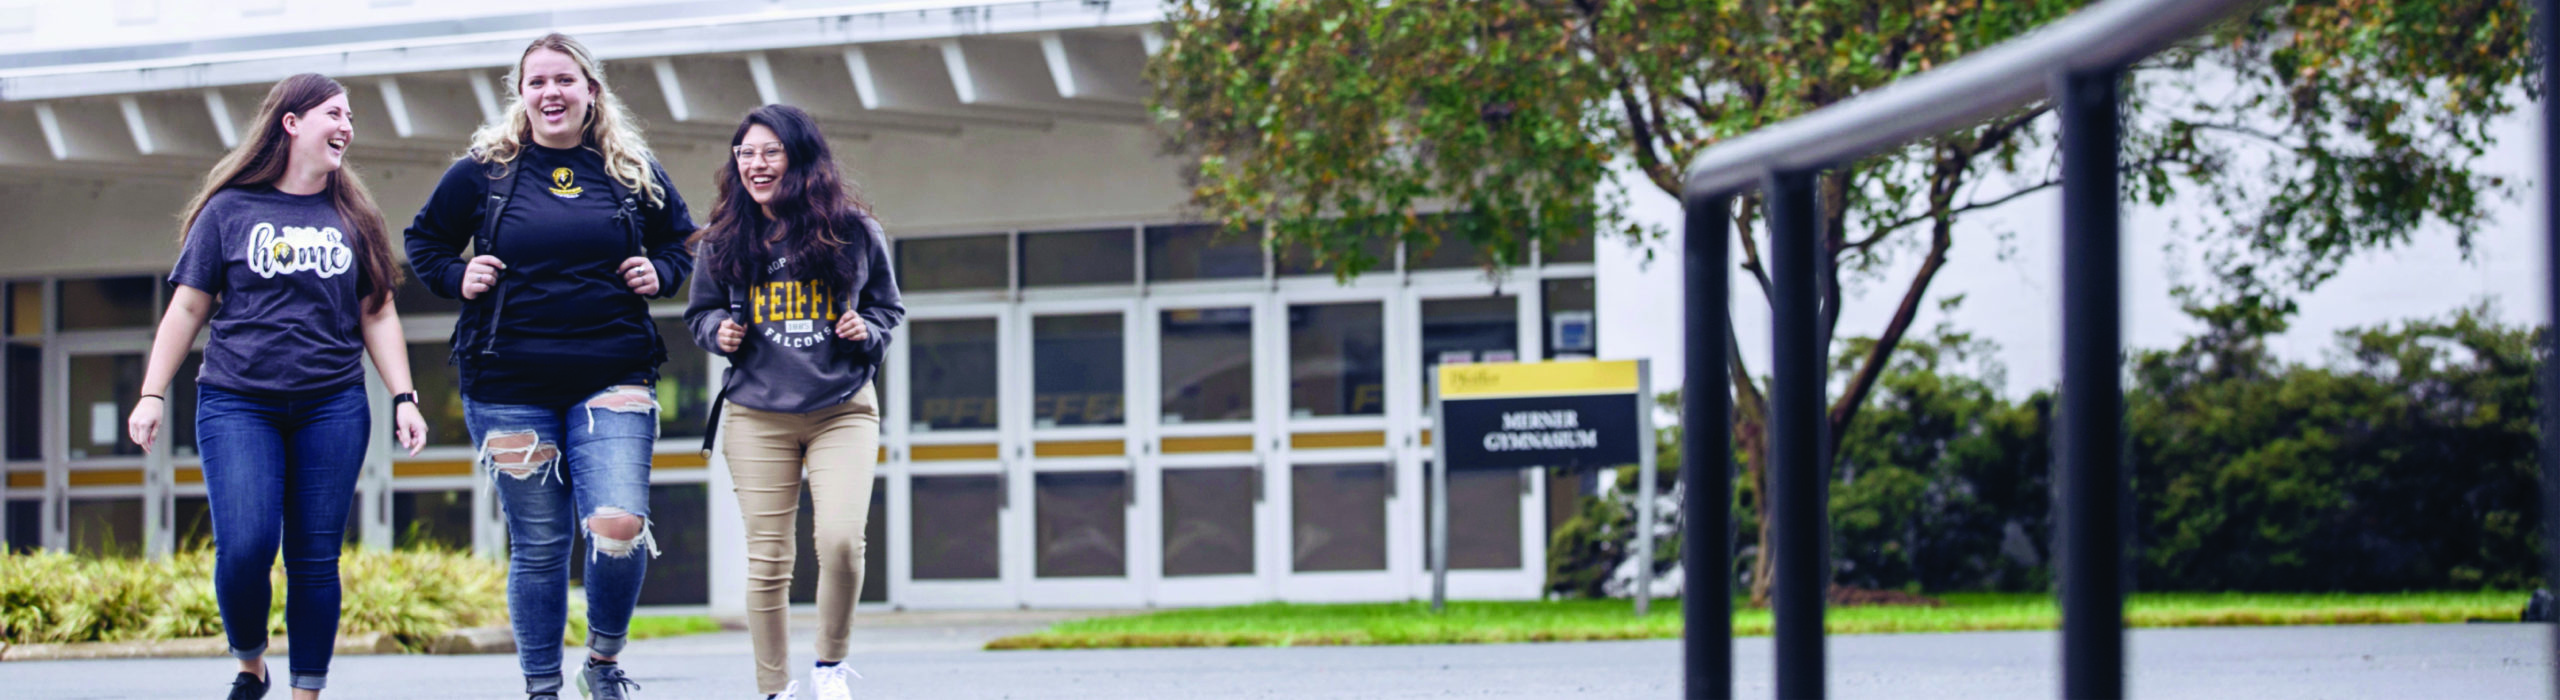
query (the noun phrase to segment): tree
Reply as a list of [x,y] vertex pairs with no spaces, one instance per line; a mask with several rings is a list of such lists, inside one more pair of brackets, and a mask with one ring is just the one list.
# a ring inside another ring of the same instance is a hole
[[[1361,244],[1383,237],[1425,247],[1453,235],[1484,249],[1497,266],[1521,262],[1528,250],[1607,232],[1641,239],[1665,233],[1627,218],[1630,181],[1677,194],[1686,162],[1716,142],[1829,105],[1999,43],[2078,10],[2081,0],[1816,0],[1790,3],[1757,0],[1172,0],[1162,49],[1148,65],[1158,119],[1188,166],[1194,205],[1235,233],[1264,228],[1270,246],[1302,246],[1344,277],[1380,262]],[[2214,275],[2192,293],[2280,311],[2357,251],[2406,243],[2432,222],[2466,246],[2484,197],[2505,193],[2506,184],[2470,170],[2492,142],[2485,129],[2530,82],[2529,18],[2521,0],[2280,0],[2136,67],[2129,78],[2124,162],[2128,196],[2156,206],[2176,200],[2201,209],[2190,236]],[[1894,312],[1847,374],[1826,414],[1831,434],[1844,435],[1900,348],[1956,240],[1958,219],[2058,185],[2050,105],[2040,103],[1820,174],[1823,338],[1834,338],[1847,288],[1896,288]],[[1766,398],[1758,377],[1736,351],[1728,371],[1746,480],[1764,484]],[[1744,277],[1768,293],[1756,198],[1734,209]],[[1767,600],[1766,556],[1752,583],[1754,601]],[[1993,230],[1981,244],[1996,245],[2011,232]]]

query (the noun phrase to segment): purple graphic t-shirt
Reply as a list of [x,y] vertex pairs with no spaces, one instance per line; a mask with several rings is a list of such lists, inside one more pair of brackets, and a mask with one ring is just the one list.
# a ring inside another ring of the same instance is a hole
[[362,273],[357,261],[358,233],[343,221],[327,194],[295,195],[265,187],[224,189],[210,197],[191,227],[169,282],[207,292],[217,299],[198,383],[236,392],[280,396],[304,396],[339,390],[362,379],[361,299]]

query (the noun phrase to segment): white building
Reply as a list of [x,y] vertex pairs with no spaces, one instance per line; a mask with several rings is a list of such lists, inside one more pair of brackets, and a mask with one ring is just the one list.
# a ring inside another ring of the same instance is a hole
[[[1490,276],[1472,250],[1395,250],[1386,268],[1345,283],[1253,241],[1214,239],[1185,219],[1181,174],[1148,121],[1140,75],[1162,8],[1150,1],[550,0],[539,9],[489,0],[0,0],[0,150],[6,353],[0,353],[0,435],[7,493],[0,523],[10,547],[159,553],[208,534],[201,474],[192,450],[192,364],[174,388],[168,446],[145,455],[122,438],[173,256],[177,210],[273,81],[295,72],[326,72],[349,86],[360,129],[351,155],[397,230],[508,92],[504,76],[531,37],[564,30],[596,50],[683,194],[701,213],[737,119],[759,103],[790,102],[817,114],[890,228],[911,315],[888,361],[884,453],[872,511],[867,601],[905,607],[1146,606],[1285,600],[1389,600],[1428,594],[1421,509],[1429,430],[1421,377],[1437,361],[1592,355],[1593,251],[1541,251],[1539,263]],[[411,287],[399,295],[434,445],[412,460],[376,440],[349,539],[378,547],[432,540],[497,555],[506,541],[486,482],[475,472],[445,347],[457,306]],[[664,556],[653,563],[644,603],[740,610],[744,541],[721,463],[696,451],[720,362],[681,342],[681,296],[656,306],[674,356],[658,392],[664,407],[652,509]],[[1570,500],[1571,482],[1504,473],[1460,475],[1452,487],[1453,596],[1519,598],[1538,595],[1549,523]],[[813,559],[804,555],[797,600],[813,595]]]

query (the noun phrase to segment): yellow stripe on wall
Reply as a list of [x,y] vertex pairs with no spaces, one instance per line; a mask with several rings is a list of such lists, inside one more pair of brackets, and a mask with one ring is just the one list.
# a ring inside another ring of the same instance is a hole
[[1127,453],[1125,441],[1116,440],[1050,441],[1035,443],[1033,452],[1036,457],[1049,458],[1076,457],[1121,456]]
[[1183,454],[1237,452],[1251,452],[1254,446],[1254,437],[1248,435],[1236,436],[1174,437],[1161,438],[1161,451],[1166,454]]
[[1572,394],[1633,393],[1639,389],[1638,362],[1631,360],[1614,361],[1572,361],[1524,363],[1446,364],[1438,366],[1440,395],[1445,398],[1480,398]]
[[68,473],[68,484],[73,487],[98,486],[132,486],[144,484],[144,476],[142,471],[138,469],[122,470],[73,471]]
[[10,336],[35,337],[42,335],[44,306],[42,296],[42,282],[18,282],[9,284],[7,288],[11,298],[13,321],[9,331]]
[[1386,444],[1386,434],[1382,431],[1356,431],[1352,432],[1301,433],[1292,434],[1290,445],[1294,449],[1383,448]]
[[910,449],[911,461],[949,461],[972,460],[994,460],[999,458],[1000,452],[998,445],[992,444],[967,444],[965,445],[918,445]]
[[40,488],[46,485],[46,474],[41,471],[21,471],[7,474],[6,483],[8,488]]
[[475,473],[476,463],[472,461],[417,461],[395,462],[392,467],[394,478],[412,478],[462,476],[470,476]]
[[173,477],[174,483],[185,484],[203,483],[204,479],[202,468],[177,468]]
[[665,453],[654,455],[652,461],[653,469],[681,470],[707,468],[708,459],[697,451],[674,453]]

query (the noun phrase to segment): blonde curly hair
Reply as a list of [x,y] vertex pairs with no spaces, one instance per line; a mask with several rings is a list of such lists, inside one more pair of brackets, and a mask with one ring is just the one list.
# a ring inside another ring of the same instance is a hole
[[652,155],[635,118],[612,89],[595,59],[585,46],[564,34],[552,33],[532,41],[520,56],[516,68],[507,74],[511,98],[497,121],[481,126],[472,136],[471,156],[476,162],[499,165],[491,175],[504,178],[531,138],[532,120],[521,89],[524,59],[537,50],[552,50],[570,57],[583,72],[593,98],[584,128],[584,144],[602,154],[608,174],[631,191],[643,193],[651,205],[664,205],[665,192],[652,175]]

